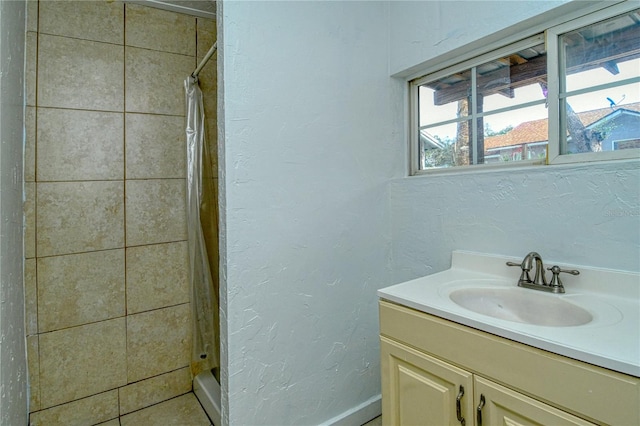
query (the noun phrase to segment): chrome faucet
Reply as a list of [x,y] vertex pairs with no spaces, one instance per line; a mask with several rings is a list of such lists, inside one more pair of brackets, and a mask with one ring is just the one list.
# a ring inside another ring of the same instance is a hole
[[[564,293],[565,291],[559,276],[560,272],[574,275],[578,275],[580,271],[574,270],[564,270],[557,266],[546,268],[551,271],[553,276],[551,282],[548,284],[545,274],[543,262],[541,256],[536,252],[531,252],[526,255],[521,263],[507,262],[507,266],[519,266],[522,272],[518,281],[517,285],[521,287],[555,293]],[[532,281],[530,274],[535,261],[535,274]]]
[[531,252],[526,255],[523,261],[527,266],[530,272],[532,264],[535,260],[535,275],[533,281],[534,284],[543,285],[547,285],[547,281],[545,275],[543,262],[541,256],[536,252]]

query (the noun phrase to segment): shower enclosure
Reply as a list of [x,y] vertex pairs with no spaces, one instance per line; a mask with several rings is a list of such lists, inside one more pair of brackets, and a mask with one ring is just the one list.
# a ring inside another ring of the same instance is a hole
[[214,44],[198,67],[184,82],[186,100],[187,176],[187,216],[192,314],[193,343],[192,347],[191,368],[194,378],[194,392],[209,415],[216,425],[220,425],[220,413],[219,356],[220,350],[219,327],[219,296],[217,246],[217,200],[211,151],[206,135],[203,96],[198,80],[198,74],[217,49],[217,44]]

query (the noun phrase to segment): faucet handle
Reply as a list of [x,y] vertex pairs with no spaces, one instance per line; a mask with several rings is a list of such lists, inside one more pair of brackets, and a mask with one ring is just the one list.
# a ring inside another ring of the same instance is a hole
[[553,288],[553,293],[564,293],[564,288],[559,276],[560,273],[568,273],[572,275],[578,275],[581,273],[577,270],[565,270],[556,265],[546,269],[552,271],[552,279],[548,286]]
[[508,266],[513,266],[520,267],[522,271],[521,275],[519,279],[520,282],[531,282],[531,279],[529,274],[529,270],[526,265],[524,261],[521,263],[517,263],[508,261],[506,264]]

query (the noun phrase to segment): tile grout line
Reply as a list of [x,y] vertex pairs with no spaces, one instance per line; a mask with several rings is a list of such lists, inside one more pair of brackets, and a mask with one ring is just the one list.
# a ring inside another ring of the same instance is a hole
[[[125,363],[124,367],[125,371],[126,382],[125,386],[129,385],[129,343],[128,326],[129,322],[128,301],[128,289],[127,258],[128,251],[127,244],[127,179],[127,140],[126,136],[127,124],[127,79],[127,13],[127,6],[124,2],[122,5],[123,9],[123,54],[123,94],[122,92],[123,100],[123,131],[122,135],[123,153],[123,223],[124,267],[124,321],[125,353],[124,355]],[[117,390],[118,394],[117,403],[118,425],[122,424],[120,420],[122,412],[121,387]]]
[[33,234],[35,279],[35,330],[37,338],[37,359],[38,367],[37,405],[38,411],[42,409],[41,380],[42,365],[41,360],[40,330],[39,323],[39,310],[40,300],[39,296],[38,251],[38,174],[38,115],[39,95],[38,97],[39,62],[40,28],[40,0],[31,0],[36,2],[36,15],[37,19],[35,27],[35,55],[33,58],[35,61],[35,81],[31,82],[34,84],[33,126],[32,130],[33,134],[33,179],[34,179],[32,195],[33,211],[32,229]]

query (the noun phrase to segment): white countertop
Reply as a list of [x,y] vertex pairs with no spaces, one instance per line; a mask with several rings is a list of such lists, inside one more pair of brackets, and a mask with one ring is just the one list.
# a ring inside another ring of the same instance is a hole
[[[378,290],[378,296],[383,299],[493,334],[568,357],[634,376],[640,377],[640,275],[635,273],[563,264],[558,265],[564,269],[576,269],[580,271],[580,276],[561,275],[566,293],[557,295],[516,287],[521,270],[517,267],[506,267],[506,261],[521,262],[518,258],[459,251],[454,251],[452,258],[452,268],[445,271]],[[524,292],[541,293],[573,303],[586,309],[594,317],[590,323],[578,326],[541,326],[510,321],[476,313],[459,306],[449,298],[449,293],[455,290],[468,287],[515,288]],[[559,264],[545,259],[545,267]],[[550,279],[551,273],[546,271]]]

